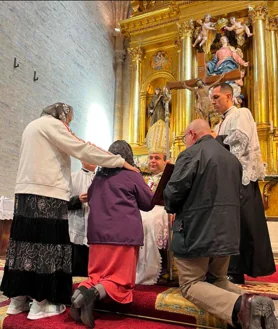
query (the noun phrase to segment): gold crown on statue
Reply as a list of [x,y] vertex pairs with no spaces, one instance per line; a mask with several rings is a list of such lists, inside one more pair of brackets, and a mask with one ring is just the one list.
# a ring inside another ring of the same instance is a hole
[[[164,121],[163,120],[159,120],[149,128],[146,138],[146,145],[148,149],[148,154],[155,153],[159,153],[166,154],[166,125]],[[171,134],[169,131],[169,145],[171,145],[172,141]]]
[[225,26],[228,24],[228,20],[226,18],[222,18],[218,20],[215,26],[216,30],[219,31]]

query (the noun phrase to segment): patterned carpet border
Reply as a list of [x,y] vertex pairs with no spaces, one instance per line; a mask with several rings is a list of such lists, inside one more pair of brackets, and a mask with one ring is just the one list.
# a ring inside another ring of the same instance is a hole
[[193,316],[196,320],[196,325],[202,325],[217,328],[225,328],[227,327],[225,322],[215,317],[201,309],[197,307],[189,301],[184,298],[181,293],[179,288],[170,288],[163,292],[158,295],[156,300],[155,307],[157,310],[174,313],[177,313],[189,316]]
[[[197,325],[204,325],[216,328],[226,328],[226,323],[216,318],[210,314],[201,309],[197,307],[189,301],[184,298],[181,293],[179,288],[170,288],[165,291],[158,294],[155,305],[156,310],[168,312],[181,314],[194,317]],[[273,299],[278,300],[278,284],[276,283],[245,282],[247,283],[243,285],[238,285],[243,289],[247,291],[245,292],[252,293],[263,294]]]
[[[9,315],[6,314],[9,302],[7,301],[0,303],[0,329],[4,329],[3,328],[4,319]],[[2,304],[5,303],[5,305]]]
[[0,271],[3,271],[4,270],[5,260],[4,259],[0,259]]

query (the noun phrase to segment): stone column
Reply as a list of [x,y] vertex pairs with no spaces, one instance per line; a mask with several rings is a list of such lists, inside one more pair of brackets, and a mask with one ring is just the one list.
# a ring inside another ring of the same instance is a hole
[[114,140],[122,139],[123,133],[123,64],[125,55],[125,51],[123,49],[119,49],[115,51],[116,71],[116,75],[115,96],[114,119]]
[[269,96],[266,60],[267,62],[266,49],[267,45],[266,40],[266,19],[268,12],[267,5],[261,4],[253,8],[249,6],[249,17],[251,18],[253,29],[253,75],[253,79],[254,87],[253,92],[254,116],[257,124],[263,160],[268,162],[270,154],[269,145],[269,130],[270,126],[269,119]]
[[141,62],[143,55],[143,49],[139,46],[135,48],[129,48],[128,51],[131,57],[131,66],[132,64],[131,73],[131,80],[130,97],[129,120],[129,141],[132,146],[139,146],[139,134],[140,136],[139,129],[139,121],[140,99],[140,92],[141,70]]
[[[179,44],[180,47],[179,52],[179,65],[178,80],[188,80],[193,78],[193,70],[192,39],[194,27],[192,19],[178,24]],[[192,119],[193,97],[192,93],[188,90],[177,90],[177,101],[176,124],[175,130],[178,135],[182,135],[186,127]]]

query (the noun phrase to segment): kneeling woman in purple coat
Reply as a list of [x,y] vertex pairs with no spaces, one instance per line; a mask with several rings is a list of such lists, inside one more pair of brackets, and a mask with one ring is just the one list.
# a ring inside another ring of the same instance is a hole
[[[143,245],[143,229],[141,216],[139,210],[150,211],[153,207],[151,203],[152,193],[140,174],[120,168],[111,169],[102,167],[97,172],[88,191],[88,203],[90,208],[88,220],[88,237],[89,249],[88,280],[81,283],[72,298],[71,317],[76,321],[81,321],[89,327],[94,327],[93,311],[95,302],[108,296],[117,302],[124,304],[132,302],[133,298],[133,291],[135,284],[136,268],[138,257],[139,247]],[[134,166],[133,153],[129,144],[123,140],[115,141],[108,150],[114,154],[119,154],[130,164]]]

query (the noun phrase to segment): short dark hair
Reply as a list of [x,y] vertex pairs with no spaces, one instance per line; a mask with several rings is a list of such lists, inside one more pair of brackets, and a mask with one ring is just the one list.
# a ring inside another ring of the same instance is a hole
[[149,158],[151,154],[158,153],[163,155],[163,160],[166,161],[167,159],[166,155],[162,153],[158,152],[153,152],[149,154],[148,157]]
[[232,97],[233,95],[233,90],[232,86],[228,83],[224,82],[225,83],[220,83],[216,85],[215,85],[213,89],[218,88],[216,87],[220,87],[220,91],[223,92],[227,92],[231,93]]

